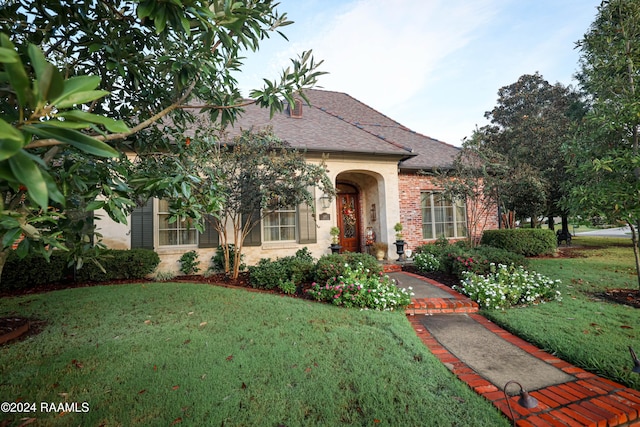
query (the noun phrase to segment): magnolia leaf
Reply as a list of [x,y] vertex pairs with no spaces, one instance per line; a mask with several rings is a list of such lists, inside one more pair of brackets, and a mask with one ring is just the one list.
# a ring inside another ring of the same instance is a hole
[[54,120],[49,120],[45,122],[47,125],[52,126],[57,128],[74,129],[84,129],[92,127],[92,123],[86,122],[81,122],[63,121],[52,119]]
[[62,129],[49,126],[46,124],[25,125],[22,130],[43,138],[52,138],[80,149],[90,154],[102,157],[116,157],[120,154],[116,150],[107,144],[89,136],[72,129]]
[[19,58],[15,50],[3,47],[0,47],[0,62],[3,63],[15,63],[19,61]]
[[4,160],[16,154],[23,147],[23,136],[20,131],[19,131],[0,118],[0,161]]
[[65,105],[67,98],[81,92],[93,91],[97,88],[101,80],[99,76],[75,76],[77,77],[72,77],[64,81],[64,88],[60,96],[52,100],[50,103],[64,109],[61,105]]
[[103,97],[109,94],[110,92],[102,90],[93,90],[87,91],[77,92],[72,94],[64,95],[54,104],[57,107],[62,109],[71,107],[89,102]]
[[45,104],[48,99],[58,97],[62,92],[64,85],[64,80],[58,69],[48,62],[42,52],[37,46],[30,44],[28,49],[30,58],[33,66],[36,72],[39,94],[39,103]]
[[29,196],[35,203],[43,209],[47,208],[49,199],[47,185],[43,177],[40,169],[29,154],[22,149],[8,160],[12,172],[19,183],[25,185]]
[[78,110],[73,110],[58,114],[59,117],[63,117],[72,120],[100,124],[104,126],[108,131],[116,133],[128,132],[129,129],[123,120],[115,120],[111,118],[93,114]]
[[42,176],[46,184],[49,198],[53,201],[63,206],[67,205],[66,204],[66,200],[64,196],[59,189],[55,181],[49,174],[46,170],[41,170]]
[[[16,61],[5,63],[4,68],[9,81],[16,93],[20,106],[26,106],[28,102],[32,97],[32,93],[30,87],[30,82],[23,65],[16,53]],[[6,49],[15,50],[15,47],[6,34],[0,32],[0,45]]]

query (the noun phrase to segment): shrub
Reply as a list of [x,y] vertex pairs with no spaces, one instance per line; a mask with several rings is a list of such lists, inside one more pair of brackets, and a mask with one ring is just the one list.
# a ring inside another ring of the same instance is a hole
[[370,276],[379,276],[382,272],[382,267],[374,257],[368,254],[360,253],[349,253],[340,254],[331,254],[322,256],[317,263],[315,273],[315,281],[319,283],[326,283],[329,279],[343,275],[346,264],[352,267],[352,268],[361,263]]
[[526,256],[535,256],[553,253],[557,246],[557,240],[553,231],[548,229],[500,229],[498,230],[485,230],[481,240],[481,244],[508,250],[512,252]]
[[414,265],[419,271],[424,272],[430,272],[439,270],[440,266],[439,258],[435,255],[430,253],[425,252],[421,252],[414,256]]
[[288,294],[293,294],[297,291],[297,286],[295,282],[291,280],[282,280],[282,278],[279,282],[278,287],[283,293]]
[[487,259],[475,251],[463,251],[462,253],[458,254],[452,252],[447,256],[451,257],[450,262],[450,268],[449,272],[461,278],[464,272],[472,272],[478,274],[482,274],[489,270],[489,263]]
[[277,287],[281,279],[285,277],[278,262],[273,261],[268,258],[263,258],[254,266],[250,266],[248,268],[251,286],[255,288],[266,289],[273,289]]
[[492,264],[489,274],[481,275],[470,272],[463,273],[463,279],[460,286],[456,285],[452,288],[468,296],[482,307],[488,309],[504,309],[512,306],[536,304],[551,300],[562,300],[558,288],[560,281],[550,279],[534,272],[528,272],[521,266],[509,266]]
[[297,252],[295,256],[284,257],[273,261],[270,259],[261,259],[257,265],[249,267],[250,285],[255,288],[272,289],[279,287],[281,281],[292,281],[294,285],[310,282],[314,279],[315,267],[313,258],[307,249],[303,248]]
[[[128,279],[138,279],[143,278],[152,273],[160,262],[159,256],[153,250],[143,249],[134,249],[130,250],[105,250],[100,252],[94,262],[86,261],[81,268],[75,272],[75,281],[91,281],[95,282]],[[21,260],[14,253],[10,253],[4,267],[0,289],[7,290],[26,289],[44,284],[61,282],[66,279],[74,280],[74,271],[68,268],[67,263],[66,253],[61,251],[55,251],[51,254],[49,263],[44,257],[37,255],[29,255]],[[104,273],[100,267],[104,268]]]
[[372,276],[361,262],[352,268],[347,264],[343,269],[343,274],[329,280],[324,284],[314,283],[313,288],[306,290],[307,294],[318,301],[329,302],[335,305],[347,307],[354,307],[363,309],[384,310],[389,311],[404,308],[410,304],[412,295],[410,287],[408,291],[397,287],[393,281],[387,276],[376,275]]
[[198,253],[194,250],[187,252],[183,253],[179,260],[180,264],[180,270],[184,275],[189,275],[197,273],[200,269],[199,267],[200,261],[198,261]]
[[105,270],[104,273],[99,266],[92,262],[87,262],[76,274],[76,280],[81,281],[105,281],[127,279],[140,279],[145,277],[153,272],[160,262],[159,255],[152,250],[146,249],[133,249],[129,250],[105,250],[98,256],[97,260]]
[[446,252],[448,245],[446,246],[439,245],[434,243],[435,244],[426,244],[418,246],[413,253],[419,254],[423,253],[427,254],[431,254],[437,257],[439,257]]
[[[215,272],[224,272],[224,245],[219,245],[216,252],[211,258],[211,265],[210,270],[213,270]],[[236,249],[234,244],[228,244],[230,261],[230,271],[233,271],[234,266],[235,262],[235,253]],[[241,264],[238,271],[244,271],[246,268],[246,266],[243,261],[244,261],[245,255],[241,254],[240,258]]]
[[0,286],[0,290],[12,290],[25,289],[45,284],[59,282],[65,277],[66,268],[67,264],[65,252],[55,251],[51,253],[49,262],[42,255],[28,255],[24,258],[20,259],[13,250],[8,256],[3,269]]
[[517,265],[526,266],[528,263],[526,258],[522,255],[503,249],[491,246],[481,245],[473,249],[488,261],[490,263],[508,265]]

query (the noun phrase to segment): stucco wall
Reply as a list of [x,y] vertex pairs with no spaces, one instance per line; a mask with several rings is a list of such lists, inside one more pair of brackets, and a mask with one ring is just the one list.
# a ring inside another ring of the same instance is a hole
[[[392,242],[395,240],[393,226],[400,221],[400,206],[398,202],[398,178],[397,167],[398,157],[331,154],[326,160],[328,175],[334,184],[338,181],[346,181],[356,186],[360,190],[361,225],[360,230],[364,250],[364,231],[367,226],[372,226],[376,232],[377,240],[389,243],[390,257],[394,255]],[[244,262],[248,265],[253,265],[263,258],[275,258],[292,255],[299,249],[306,246],[316,259],[330,252],[331,237],[329,232],[332,227],[337,225],[336,202],[335,197],[328,208],[323,208],[320,199],[323,195],[320,190],[316,190],[316,203],[317,243],[307,244],[263,242],[261,246],[243,248]],[[204,271],[210,264],[210,258],[215,254],[215,249],[205,249],[191,246],[179,247],[156,247],[156,252],[160,255],[161,263],[156,270],[179,272],[179,259],[184,252],[195,250],[199,253],[200,266]],[[102,212],[102,219],[98,224],[98,230],[103,236],[103,241],[109,248],[126,249],[130,248],[130,234],[128,225],[115,223]],[[317,163],[321,162],[321,156],[307,155],[308,162]],[[376,221],[371,218],[371,204],[376,204]]]

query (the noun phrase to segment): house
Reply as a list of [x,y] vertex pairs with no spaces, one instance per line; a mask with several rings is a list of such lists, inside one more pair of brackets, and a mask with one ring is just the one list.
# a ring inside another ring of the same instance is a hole
[[[245,129],[271,126],[278,137],[304,152],[308,162],[320,162],[324,155],[329,174],[339,194],[331,200],[323,194],[316,194],[315,216],[310,208],[299,207],[269,215],[246,240],[244,251],[246,264],[253,264],[261,258],[275,258],[292,254],[306,246],[316,258],[329,252],[331,226],[340,227],[340,243],[346,251],[366,251],[366,240],[373,231],[376,240],[389,243],[389,259],[395,258],[395,223],[401,223],[408,250],[441,237],[460,239],[480,231],[467,228],[467,207],[464,202],[451,202],[442,197],[436,184],[424,171],[442,170],[450,168],[459,148],[417,133],[344,93],[319,90],[306,90],[310,105],[300,100],[281,113],[269,118],[269,110],[250,105],[235,124],[230,136]],[[177,259],[185,252],[194,249],[200,252],[200,259],[206,261],[214,254],[219,241],[212,229],[201,235],[194,230],[167,222],[167,203],[161,200],[154,200],[133,213],[128,226],[103,220],[100,229],[105,245],[114,248],[148,247],[158,252],[162,261],[159,270],[179,270]],[[497,228],[497,210],[489,221],[488,228]]]

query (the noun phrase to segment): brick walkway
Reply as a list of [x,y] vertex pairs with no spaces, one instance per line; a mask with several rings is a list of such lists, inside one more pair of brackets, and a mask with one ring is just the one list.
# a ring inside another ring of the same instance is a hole
[[[478,393],[490,401],[511,420],[511,416],[502,389],[491,383],[451,353],[434,338],[420,321],[422,315],[441,313],[464,313],[493,333],[537,358],[573,376],[576,380],[535,390],[529,393],[539,401],[537,408],[525,409],[516,404],[518,396],[510,397],[511,407],[514,411],[516,425],[525,427],[536,426],[595,426],[599,427],[616,426],[629,426],[640,427],[640,392],[573,366],[513,335],[476,313],[479,307],[462,295],[441,284],[420,276],[404,273],[414,277],[419,277],[430,285],[436,286],[450,293],[453,298],[420,299],[414,301],[407,309],[407,316],[418,336],[434,355],[456,375]],[[516,391],[509,389],[510,394]]]

